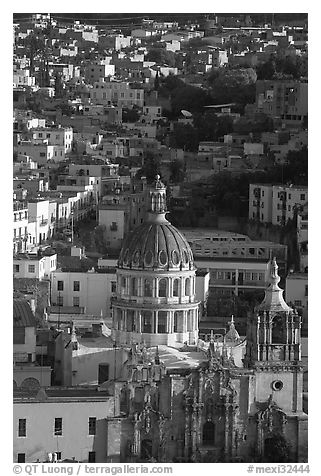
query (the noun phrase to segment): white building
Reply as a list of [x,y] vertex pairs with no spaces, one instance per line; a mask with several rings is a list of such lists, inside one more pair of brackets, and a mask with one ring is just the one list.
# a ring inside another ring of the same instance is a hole
[[55,453],[58,461],[66,459],[92,463],[96,461],[104,462],[107,458],[107,441],[109,437],[109,428],[108,417],[114,416],[114,398],[109,396],[109,392],[103,389],[97,392],[97,387],[91,388],[75,388],[72,393],[69,389],[58,387],[53,388],[41,389],[36,396],[31,396],[27,399],[22,397],[18,394],[14,396],[13,414],[14,418],[13,447],[13,461],[21,463],[26,462],[31,463],[37,461],[48,461],[48,453]]
[[73,131],[72,127],[59,127],[57,128],[40,128],[32,129],[32,141],[37,144],[45,141],[49,145],[62,146],[66,155],[72,150],[73,136]]
[[286,279],[286,290],[285,288],[287,302],[291,302],[294,306],[302,309],[307,310],[308,306],[308,273],[289,273]]
[[33,253],[23,254],[16,256],[13,260],[13,272],[15,278],[35,278],[41,280],[45,279],[49,279],[51,272],[55,271],[57,267],[57,254],[53,252],[38,255],[38,253]]
[[130,87],[129,83],[125,82],[121,82],[111,81],[107,82],[101,81],[99,82],[95,82],[93,86],[90,90],[90,99],[93,104],[98,104],[111,105],[115,103],[118,106],[123,106],[130,107],[134,106],[143,107],[144,103],[144,89],[135,89]]
[[67,306],[71,306],[75,308],[84,308],[88,314],[95,316],[102,316],[106,318],[111,316],[111,298],[115,295],[116,289],[116,277],[114,268],[102,268],[96,271],[92,270],[85,272],[78,271],[58,270],[51,272],[51,303],[54,305]]
[[18,154],[30,156],[38,165],[46,165],[48,161],[57,162],[65,160],[65,151],[63,146],[59,145],[50,145],[46,142],[40,143],[34,143],[30,141],[21,141],[17,147],[17,152]]
[[293,219],[302,206],[308,202],[308,188],[303,186],[288,186],[265,184],[250,184],[249,193],[249,219],[256,220],[265,223],[271,223],[274,225],[285,225],[289,219]]

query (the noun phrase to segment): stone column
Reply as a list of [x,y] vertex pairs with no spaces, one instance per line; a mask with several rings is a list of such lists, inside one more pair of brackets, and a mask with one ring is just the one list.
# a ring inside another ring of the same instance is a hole
[[229,462],[230,446],[230,414],[229,416],[230,408],[230,403],[226,402],[225,402],[224,406],[225,410],[225,444],[224,448],[225,462]]

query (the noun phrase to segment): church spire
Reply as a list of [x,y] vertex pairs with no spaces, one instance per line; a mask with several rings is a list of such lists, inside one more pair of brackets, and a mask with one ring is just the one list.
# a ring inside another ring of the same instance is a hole
[[278,267],[275,256],[269,263],[268,275],[267,280],[268,285],[265,291],[265,296],[261,304],[257,306],[256,311],[289,312],[293,310],[288,306],[284,300],[283,295],[283,290],[277,285],[280,281],[280,277],[278,274]]

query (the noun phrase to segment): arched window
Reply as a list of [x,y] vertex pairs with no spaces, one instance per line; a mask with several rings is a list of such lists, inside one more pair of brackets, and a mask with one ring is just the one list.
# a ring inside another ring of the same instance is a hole
[[194,327],[193,324],[193,310],[189,310],[187,313],[187,331],[190,332],[194,330],[193,327]]
[[183,330],[183,317],[184,319],[183,311],[175,311],[174,314],[174,332],[182,332]]
[[174,279],[173,284],[173,295],[174,297],[178,297],[179,295],[179,281],[178,279]]
[[125,277],[121,277],[121,292],[123,295],[126,291],[126,279]]
[[144,296],[148,297],[152,297],[152,280],[148,279],[145,279],[144,282]]
[[24,380],[21,385],[21,388],[25,388],[30,389],[40,388],[40,385],[38,380],[34,378],[30,377]]
[[159,297],[166,297],[167,295],[167,279],[163,278],[159,280]]
[[145,333],[151,333],[152,331],[152,312],[150,311],[143,311],[142,314],[142,332]]
[[185,296],[189,296],[190,294],[190,278],[186,278],[185,283]]
[[126,331],[129,332],[133,332],[134,330],[134,311],[129,309],[127,310],[126,323]]
[[174,312],[174,321],[173,332],[177,332],[178,330],[178,317],[177,312]]
[[133,296],[137,296],[138,294],[138,288],[137,279],[135,278],[131,278],[131,290],[130,295]]
[[272,342],[273,344],[284,343],[284,330],[283,319],[285,319],[286,318],[280,315],[276,315],[273,320],[272,325]]
[[215,426],[213,422],[208,421],[204,424],[203,429],[203,436],[202,440],[204,445],[209,445],[213,446],[215,443]]
[[158,327],[157,332],[160,333],[166,333],[167,325],[167,312],[163,311],[159,311],[158,314]]

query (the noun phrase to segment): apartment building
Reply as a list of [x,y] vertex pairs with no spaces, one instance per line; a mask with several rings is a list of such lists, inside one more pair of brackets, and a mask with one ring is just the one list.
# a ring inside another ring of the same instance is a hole
[[249,219],[256,220],[265,223],[271,223],[274,225],[285,225],[289,219],[293,219],[302,206],[308,202],[308,188],[304,186],[289,186],[265,184],[250,184],[249,191]]
[[78,270],[74,271],[66,269],[59,269],[52,272],[50,277],[51,283],[51,303],[55,306],[79,308],[85,309],[86,314],[98,317],[109,318],[111,315],[111,298],[116,294],[116,273],[115,268],[99,268],[98,270],[93,269],[86,272]]
[[99,62],[99,63],[96,64],[94,63],[86,65],[85,70],[85,77],[86,81],[90,84],[93,84],[100,81],[100,80],[109,76],[114,76],[115,74],[115,65],[111,64],[103,64]]
[[287,302],[292,303],[296,307],[300,308],[307,311],[308,305],[308,273],[296,273],[290,272],[286,278],[286,287],[285,289]]
[[50,273],[57,269],[57,253],[50,251],[46,251],[43,253],[31,253],[19,254],[13,258],[13,273],[15,278],[35,278],[39,280],[49,279]]
[[58,146],[63,147],[64,153],[66,154],[70,153],[72,149],[73,137],[73,131],[72,127],[59,127],[57,128],[37,128],[31,130],[32,134],[32,143],[38,144],[45,141],[49,145]]
[[110,105],[114,104],[118,106],[129,107],[136,106],[143,107],[144,103],[144,89],[139,89],[131,88],[128,82],[120,82],[112,81],[108,82],[100,81],[94,83],[93,87],[90,91],[90,99],[93,104],[99,104]]
[[58,145],[50,145],[46,142],[40,143],[34,143],[30,141],[21,141],[17,146],[17,152],[18,154],[30,156],[38,165],[45,165],[49,162],[59,162],[65,160],[65,150],[64,146]]
[[107,461],[107,441],[111,437],[110,432],[113,424],[108,421],[108,417],[112,418],[114,414],[114,400],[105,389],[82,387],[76,387],[71,390],[59,387],[50,387],[52,388],[41,389],[38,394],[33,393],[27,399],[22,392],[14,391],[13,415],[14,419],[13,444],[13,461],[20,463],[31,463],[39,460],[43,462],[52,460],[54,453],[56,461],[78,461],[91,463]]
[[308,206],[306,203],[299,211],[297,215],[297,237],[298,249],[300,257],[300,272],[307,272],[308,266]]
[[308,81],[288,80],[258,80],[256,83],[256,102],[257,110],[275,118],[281,118],[285,124],[294,125],[301,124],[303,120],[307,118],[308,112]]
[[27,250],[29,242],[28,219],[28,206],[27,202],[14,201],[13,204],[13,253],[24,252]]

